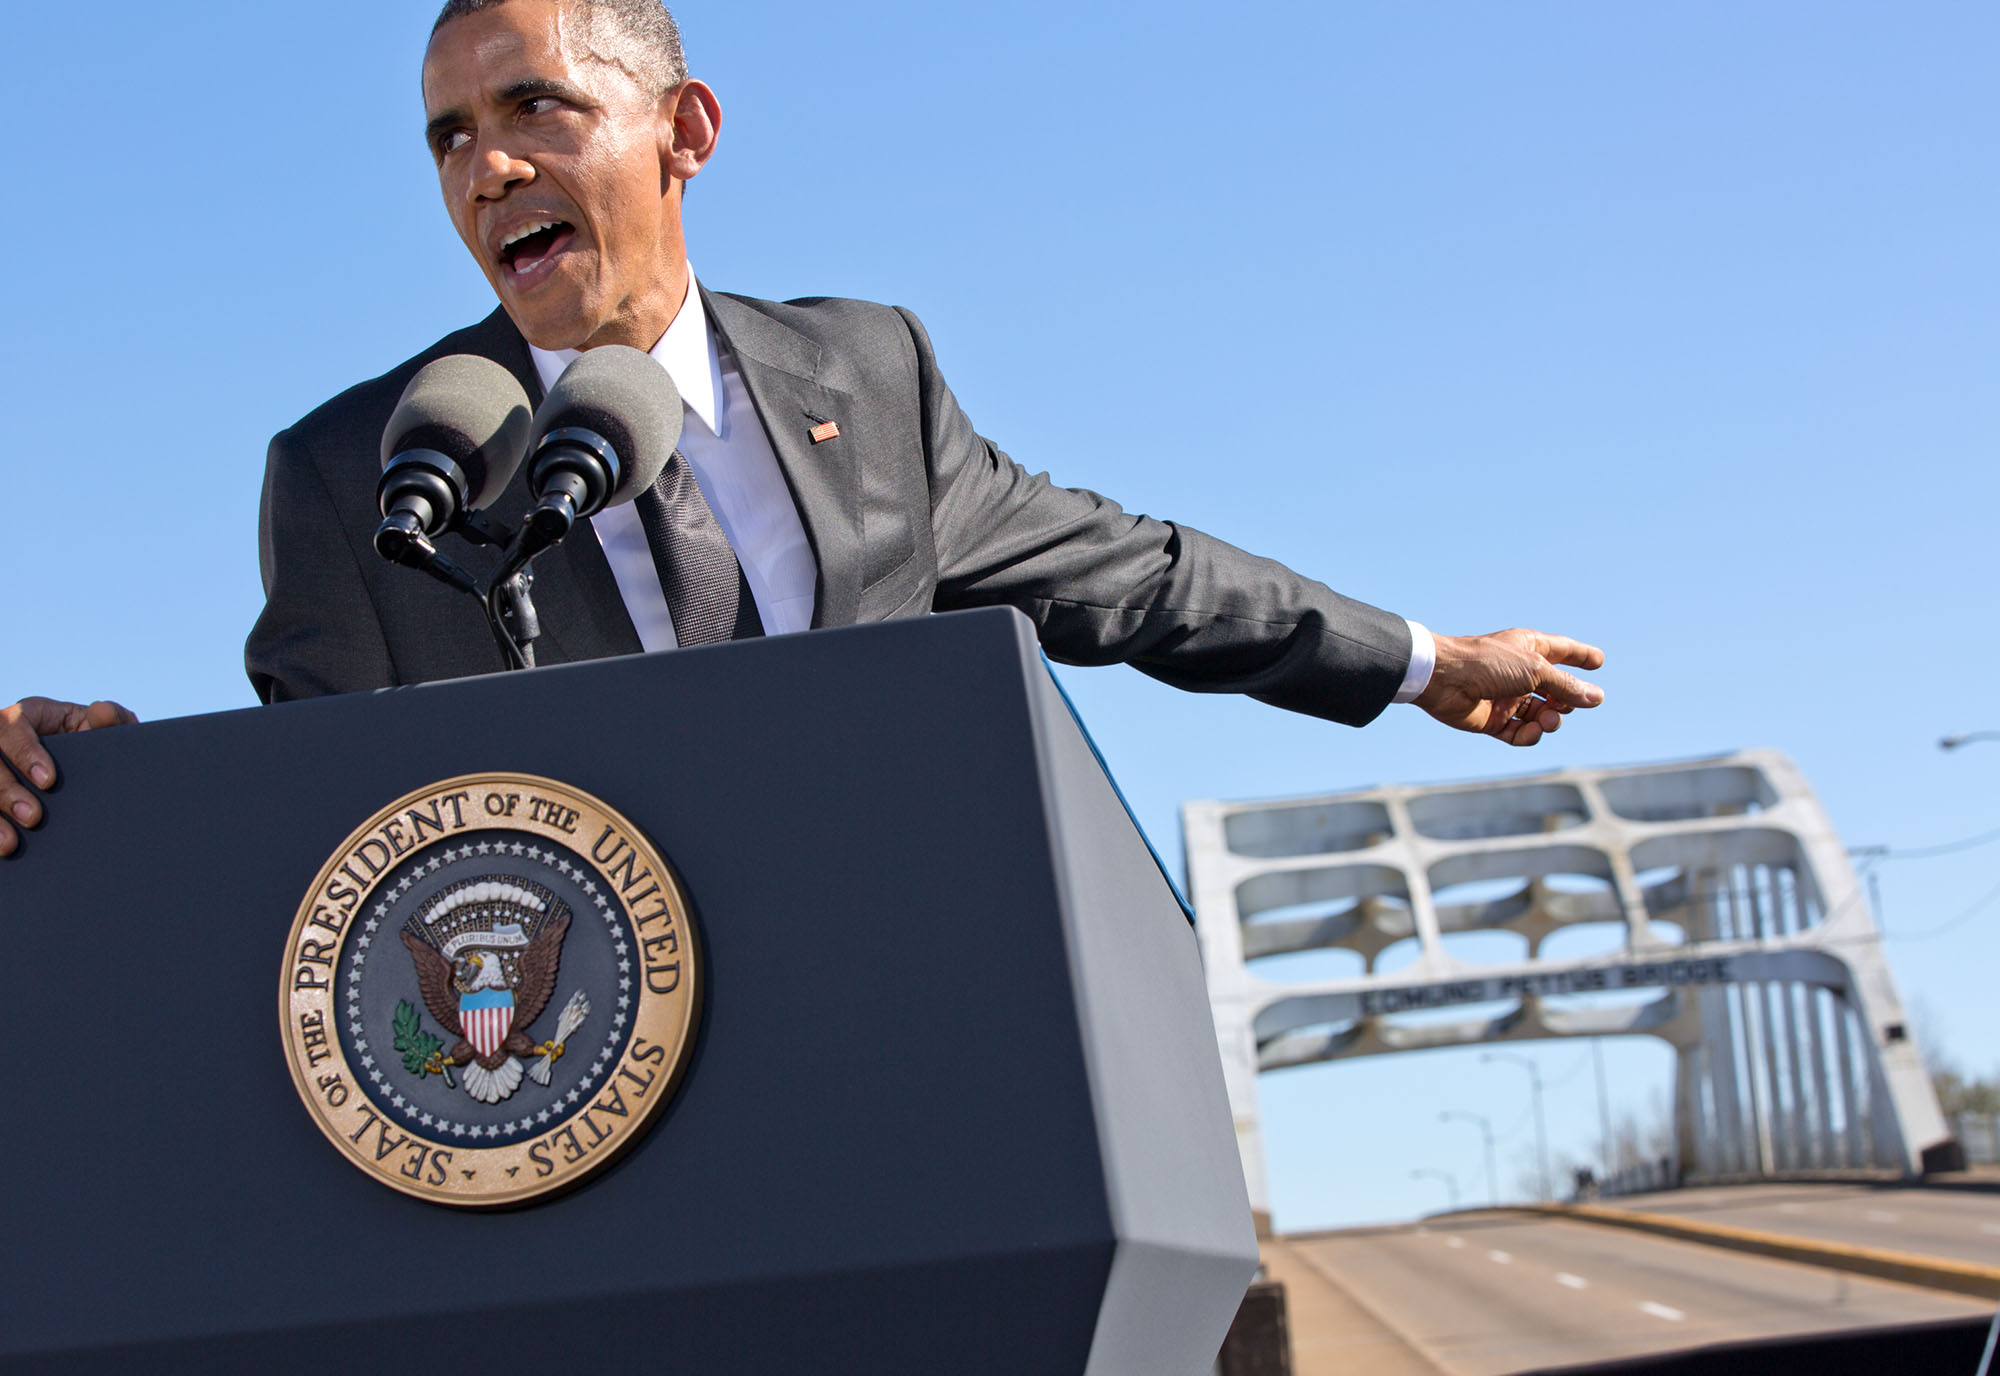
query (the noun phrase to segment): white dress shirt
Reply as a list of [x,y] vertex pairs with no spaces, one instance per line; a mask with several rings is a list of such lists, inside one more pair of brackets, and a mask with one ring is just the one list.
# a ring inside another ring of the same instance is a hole
[[[690,269],[688,292],[678,314],[650,353],[671,375],[684,403],[684,425],[679,446],[721,528],[738,557],[767,634],[793,633],[810,627],[815,600],[818,567],[792,496],[730,352],[718,345]],[[649,544],[632,503],[604,509],[590,519],[644,650],[677,649],[678,642]],[[1412,658],[1394,702],[1412,702],[1427,685],[1435,666],[1435,642],[1426,628],[1411,620]],[[579,350],[548,351],[529,347],[545,391],[552,387]]]
[[1435,641],[1428,629],[1420,623],[1404,618],[1411,634],[1412,646],[1411,662],[1407,669],[1403,682],[1392,702],[1398,704],[1412,702],[1425,690],[1435,669]]
[[[818,571],[798,510],[731,354],[719,347],[691,273],[687,295],[671,326],[650,352],[672,377],[684,403],[684,422],[679,448],[740,563],[767,635],[809,629],[813,615]],[[603,509],[590,519],[644,650],[676,649],[678,643],[656,565],[633,503]],[[530,348],[546,392],[580,351]]]

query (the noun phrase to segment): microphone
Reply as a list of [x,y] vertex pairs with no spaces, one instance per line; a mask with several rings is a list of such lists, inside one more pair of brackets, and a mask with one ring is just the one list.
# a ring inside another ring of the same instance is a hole
[[676,449],[684,417],[678,389],[664,367],[645,352],[626,346],[608,345],[589,350],[571,363],[534,413],[527,465],[530,489],[538,500],[522,531],[522,542],[542,550],[564,539],[576,521],[628,500],[652,485]]
[[377,552],[394,562],[423,566],[436,558],[429,540],[460,525],[469,514],[491,503],[510,484],[519,468],[531,422],[527,396],[517,379],[501,364],[477,355],[454,355],[435,360],[419,370],[406,387],[382,435],[383,474],[378,484],[378,504],[384,518],[374,538]]

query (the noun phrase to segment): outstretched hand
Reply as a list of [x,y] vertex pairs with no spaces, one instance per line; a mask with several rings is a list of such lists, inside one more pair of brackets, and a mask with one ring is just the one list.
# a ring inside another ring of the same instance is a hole
[[1594,707],[1603,701],[1603,690],[1578,679],[1558,665],[1594,670],[1604,663],[1603,651],[1570,638],[1517,628],[1475,637],[1435,636],[1436,663],[1430,682],[1414,702],[1434,718],[1456,729],[1487,734],[1515,746],[1529,746],[1560,728],[1564,716],[1577,708]]
[[[18,830],[40,825],[44,809],[36,790],[47,791],[58,781],[54,761],[39,743],[42,736],[89,730],[137,722],[136,715],[117,703],[100,701],[85,705],[31,696],[0,710],[0,755],[14,772],[0,766],[0,857],[12,854],[19,846]],[[23,785],[16,774],[33,783],[33,790]]]

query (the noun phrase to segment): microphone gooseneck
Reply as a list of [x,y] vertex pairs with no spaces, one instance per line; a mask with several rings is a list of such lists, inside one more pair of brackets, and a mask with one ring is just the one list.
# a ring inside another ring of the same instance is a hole
[[539,499],[526,520],[553,544],[565,537],[577,519],[588,517],[605,507],[626,467],[614,447],[603,436],[583,427],[570,426],[553,429],[539,440],[530,464],[530,487]]

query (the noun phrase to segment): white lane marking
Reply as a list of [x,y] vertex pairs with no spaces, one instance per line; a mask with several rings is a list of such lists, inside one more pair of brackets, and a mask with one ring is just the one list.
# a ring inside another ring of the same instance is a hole
[[1428,1235],[1429,1231],[1428,1227],[1423,1225],[1418,1225],[1414,1230],[1416,1235],[1421,1236]]
[[1489,1250],[1488,1255],[1489,1260],[1499,1264],[1510,1264],[1514,1258],[1508,1252],[1497,1250]]
[[1587,1281],[1583,1278],[1570,1273],[1557,1273],[1555,1278],[1558,1283],[1566,1287],[1579,1290],[1587,1288]]
[[1980,1224],[1980,1231],[1986,1234],[2000,1236],[2000,1225],[1990,1223]]
[[1870,1222],[1883,1223],[1894,1223],[1900,1220],[1900,1214],[1881,1210],[1866,1210],[1863,1217]]
[[1777,1206],[1779,1212],[1789,1214],[1797,1214],[1805,1212],[1804,1206],[1796,1203],[1784,1203]]
[[1453,1235],[1447,1237],[1446,1241],[1448,1247],[1456,1249],[1465,1247],[1464,1241],[1460,1236]]
[[1638,1308],[1643,1312],[1655,1317],[1670,1321],[1682,1321],[1685,1316],[1682,1311],[1651,1301],[1644,1301],[1639,1303]]

